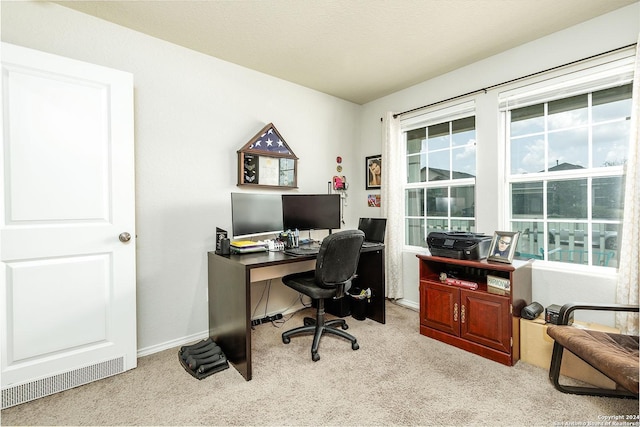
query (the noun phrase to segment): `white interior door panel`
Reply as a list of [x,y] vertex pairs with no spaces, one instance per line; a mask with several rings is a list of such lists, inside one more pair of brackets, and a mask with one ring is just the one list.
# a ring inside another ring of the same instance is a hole
[[[133,127],[133,78],[127,73],[2,43],[2,159],[0,163],[3,192],[0,231],[0,304],[2,351],[2,408],[118,373],[136,367],[135,241]],[[127,241],[119,241],[119,235],[125,232],[133,237]]]

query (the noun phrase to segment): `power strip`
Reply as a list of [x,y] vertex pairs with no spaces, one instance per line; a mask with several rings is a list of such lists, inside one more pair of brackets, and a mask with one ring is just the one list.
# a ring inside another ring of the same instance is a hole
[[255,319],[251,321],[251,326],[255,326],[259,325],[263,323],[268,323],[273,321],[282,319],[283,315],[279,313],[278,314],[271,316],[267,316],[261,319]]

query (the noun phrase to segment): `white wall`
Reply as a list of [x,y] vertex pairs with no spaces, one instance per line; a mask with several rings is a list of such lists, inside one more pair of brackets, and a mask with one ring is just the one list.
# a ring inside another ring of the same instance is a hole
[[[502,53],[369,103],[363,106],[361,116],[360,152],[362,157],[381,151],[381,126],[380,119],[386,111],[401,112],[464,94],[634,43],[637,41],[640,28],[640,2],[568,29]],[[500,167],[500,159],[504,157],[503,149],[499,144],[499,117],[497,107],[497,97],[500,90],[496,89],[471,97],[476,101],[477,153],[477,172],[476,199],[477,231],[492,235],[495,230],[509,229],[504,212],[496,213],[495,206],[504,206],[505,189],[503,172]],[[567,267],[535,262],[533,272],[533,300],[539,302],[544,306],[572,301],[590,301],[613,302],[615,297],[615,271],[605,271],[595,268],[586,273],[582,270],[578,272]],[[414,252],[407,250],[403,258],[404,305],[419,307],[417,260]],[[611,323],[612,316],[603,318],[598,315],[586,315],[584,319]]]
[[[335,156],[342,156],[345,175],[353,174],[355,167],[355,148],[350,145],[357,137],[360,106],[165,42],[54,4],[44,3],[2,2],[2,41],[130,72],[134,75],[135,98],[136,210],[137,238],[137,310],[139,354],[146,354],[208,335],[206,252],[214,249],[215,226],[231,230],[230,192],[237,191],[237,151],[265,125],[272,121],[299,159],[298,191],[308,193],[326,193],[328,182],[335,173]],[[349,204],[346,217],[351,218],[356,215]]]

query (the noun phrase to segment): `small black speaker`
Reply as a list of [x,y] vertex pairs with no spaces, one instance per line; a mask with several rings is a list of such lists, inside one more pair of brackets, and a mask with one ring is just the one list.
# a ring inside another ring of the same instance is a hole
[[220,244],[220,254],[223,255],[229,255],[230,253],[230,240],[227,238],[223,238],[225,239],[221,239]]
[[521,311],[521,317],[528,320],[532,320],[537,318],[545,309],[538,302],[534,302],[524,307]]

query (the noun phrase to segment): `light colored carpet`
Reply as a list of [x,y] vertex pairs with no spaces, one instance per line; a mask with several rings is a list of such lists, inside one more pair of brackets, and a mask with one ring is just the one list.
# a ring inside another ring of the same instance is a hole
[[368,320],[359,321],[348,317],[349,331],[358,338],[360,349],[354,352],[347,341],[329,336],[323,338],[320,345],[320,361],[313,363],[310,357],[311,336],[293,337],[289,346],[282,343],[279,333],[301,324],[303,315],[314,315],[311,309],[300,311],[280,328],[267,324],[257,326],[253,333],[254,368],[252,381],[248,382],[232,367],[200,381],[189,375],[178,362],[178,348],[140,358],[138,368],[119,375],[1,411],[2,425],[350,425],[484,425],[488,426],[541,425],[604,425],[612,417],[638,416],[638,400],[632,400],[569,395],[557,392],[547,378],[547,370],[519,362],[513,367],[507,367],[423,336],[418,333],[418,312],[387,302],[387,325]]

